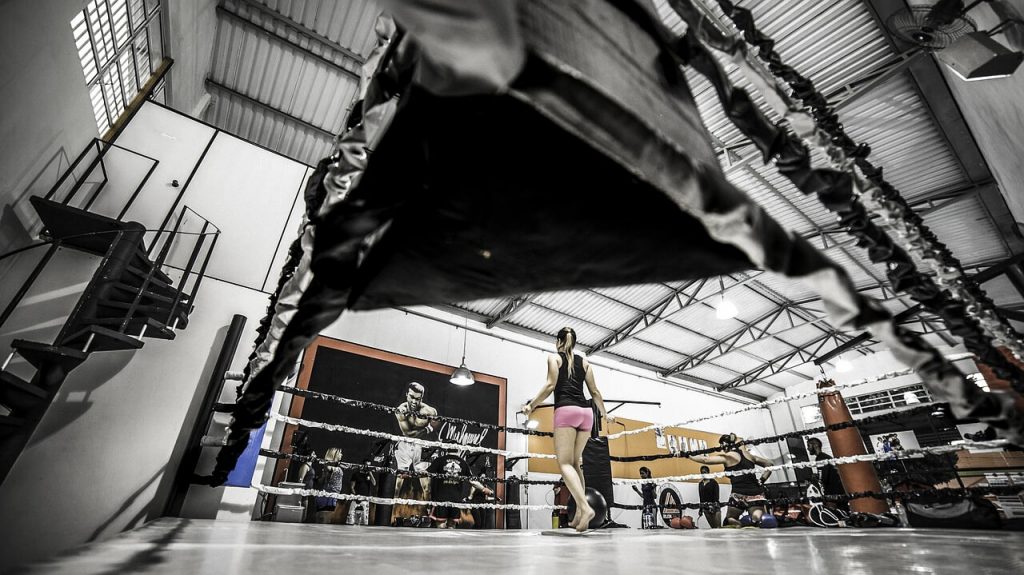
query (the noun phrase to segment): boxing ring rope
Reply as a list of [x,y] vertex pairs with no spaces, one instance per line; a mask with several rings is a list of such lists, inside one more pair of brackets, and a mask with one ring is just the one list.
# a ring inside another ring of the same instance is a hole
[[[295,454],[266,449],[260,449],[259,456],[276,459],[290,459],[306,463],[314,463],[329,467],[381,473],[396,473],[395,469],[390,467],[333,461],[313,456]],[[473,481],[503,483],[513,483],[531,485],[559,485],[564,483],[560,480],[551,480],[509,479],[486,475],[474,476],[453,475],[424,471],[415,471],[401,470],[400,474],[408,477],[419,478],[423,477],[449,479],[458,479],[462,481]]]
[[[826,389],[820,389],[791,396],[785,396],[710,415],[702,416],[671,424],[654,424],[633,430],[628,430],[607,435],[608,440],[674,427],[683,427],[717,418],[736,415],[793,401],[818,396],[836,391],[847,389],[915,373],[914,369],[910,368],[887,372],[874,376],[867,377],[844,384],[837,384]],[[948,361],[957,361],[974,358],[974,353],[963,353],[946,356]]]
[[[732,444],[733,448],[745,445],[758,445],[780,441],[784,439],[800,437],[844,429],[853,428],[865,423],[896,420],[903,416],[932,411],[936,408],[931,403],[855,420],[844,421],[828,425],[753,439],[742,439]],[[611,461],[622,462],[650,461],[673,458],[687,458],[692,456],[719,452],[723,450],[720,446],[688,451],[680,451],[675,453],[631,456],[626,457],[616,456],[611,456]]]
[[273,495],[293,495],[323,497],[351,501],[365,501],[379,505],[422,505],[468,509],[523,510],[559,510],[566,509],[566,506],[484,503],[446,502],[416,500],[412,499],[354,495],[314,489],[274,487],[253,482],[252,487],[261,492]]
[[931,454],[938,455],[956,452],[971,448],[988,449],[1004,447],[1011,444],[1006,440],[992,440],[994,441],[975,442],[967,441],[961,444],[921,448],[905,449],[899,453],[903,456],[894,456],[894,452],[877,453],[829,458],[821,461],[792,462],[760,467],[755,470],[724,471],[640,479],[618,479],[611,482],[616,485],[637,485],[647,483],[691,482],[697,480],[739,476],[788,469],[817,468],[863,462],[890,461],[919,458]]
[[[690,502],[663,505],[659,504],[652,506],[661,509],[698,509],[719,508],[725,505],[742,509],[754,507],[768,507],[798,505],[812,503],[843,502],[863,498],[870,498],[886,500],[915,500],[922,499],[943,502],[954,501],[977,494],[1018,495],[1024,490],[1024,486],[974,486],[959,488],[935,488],[927,490],[893,491],[874,492],[868,491],[837,495],[821,495],[794,497],[770,498],[748,501],[732,500],[726,503],[722,502],[694,503]],[[644,505],[630,505],[615,503],[611,507],[624,510],[644,510]]]
[[[1009,444],[1004,440],[981,442],[965,442],[965,444],[905,450],[897,456],[892,453],[870,454],[835,458],[818,461],[787,463],[755,469],[642,479],[612,480],[614,485],[634,485],[647,483],[664,484],[756,474],[761,472],[785,469],[810,468],[814,469],[857,462],[892,461],[920,458],[928,454],[944,454],[968,448],[994,448]],[[824,501],[846,501],[867,497],[879,499],[912,499],[933,496],[965,497],[972,493],[994,493],[1017,494],[1024,490],[1024,486],[984,486],[958,489],[952,488],[909,491],[875,492],[861,492],[842,495],[827,495],[757,500],[748,502],[730,501],[728,505],[738,507],[759,507],[774,504],[793,504]],[[427,505],[465,509],[527,510],[562,510],[566,506],[451,502],[427,501],[402,498],[389,498],[348,494],[316,489],[276,487],[253,482],[252,487],[264,493],[275,495],[293,495],[323,497],[352,501],[365,501],[380,505]],[[683,504],[660,507],[698,509],[709,504]],[[642,509],[642,506],[615,506],[624,509]],[[477,480],[480,478],[467,476],[465,480]]]
[[[280,385],[277,390],[301,397],[317,399],[354,407],[371,409],[394,414],[399,410],[395,407],[347,398],[336,395],[285,385]],[[429,420],[473,425],[502,432],[518,433],[520,434],[553,437],[553,433],[519,428],[474,421],[456,417],[436,415],[421,415],[420,418]]]
[[387,439],[397,442],[407,443],[423,447],[427,447],[447,449],[456,449],[463,451],[494,454],[506,457],[526,457],[542,459],[556,459],[555,454],[542,454],[523,452],[515,452],[507,450],[445,442],[426,440],[370,430],[355,428],[343,425],[318,422],[273,413],[271,419],[298,426],[359,435],[381,439]]

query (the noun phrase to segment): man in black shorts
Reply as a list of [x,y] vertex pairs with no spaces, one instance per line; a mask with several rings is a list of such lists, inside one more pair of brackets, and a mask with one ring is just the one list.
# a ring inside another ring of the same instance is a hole
[[[697,518],[703,515],[708,520],[709,524],[712,529],[719,528],[722,526],[721,519],[721,512],[720,491],[718,482],[714,479],[709,478],[701,480],[698,486],[699,496],[701,507]],[[700,467],[700,474],[706,474],[710,473],[709,467],[705,465]]]
[[[376,487],[376,480],[372,472],[366,469],[358,469],[352,476],[350,482],[350,492],[355,495],[366,496],[375,495]],[[350,505],[347,519],[347,523],[351,525],[368,525],[369,511],[369,501],[363,500],[353,500]],[[364,460],[364,466],[369,467],[372,463],[370,459]]]
[[[471,471],[465,460],[452,452],[434,458],[428,469],[431,473],[444,475],[441,477],[431,477],[431,500],[440,503],[458,503],[464,501],[467,494],[465,477],[470,475]],[[435,526],[440,528],[455,527],[460,521],[461,513],[459,508],[440,505],[435,505],[430,515],[435,522]]]

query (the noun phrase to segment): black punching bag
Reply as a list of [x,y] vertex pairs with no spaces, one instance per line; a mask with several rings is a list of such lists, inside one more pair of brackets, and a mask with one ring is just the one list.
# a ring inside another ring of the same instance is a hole
[[[505,490],[505,500],[507,504],[514,505],[518,505],[520,501],[520,484],[517,476],[512,476],[507,479]],[[505,512],[505,529],[522,529],[521,518],[521,513],[519,509],[510,509]]]
[[582,467],[587,488],[593,488],[602,494],[606,503],[606,519],[610,521],[610,510],[614,502],[614,495],[608,442],[606,437],[592,437],[588,441],[583,453],[583,463]]

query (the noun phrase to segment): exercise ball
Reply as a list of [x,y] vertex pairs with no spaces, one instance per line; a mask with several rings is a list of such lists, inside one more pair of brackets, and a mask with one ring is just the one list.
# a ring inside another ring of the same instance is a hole
[[[595,529],[599,528],[606,522],[607,516],[607,507],[606,502],[602,494],[594,488],[586,488],[586,498],[590,507],[594,510],[595,514],[588,526],[589,529]],[[576,509],[576,502],[571,496],[567,504],[567,509],[570,520],[575,517]]]

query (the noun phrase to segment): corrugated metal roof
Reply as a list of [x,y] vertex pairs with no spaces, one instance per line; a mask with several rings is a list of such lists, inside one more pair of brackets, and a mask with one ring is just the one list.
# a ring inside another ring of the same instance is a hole
[[[312,165],[329,151],[355,94],[359,60],[372,46],[375,3],[365,0],[223,0],[209,87],[215,98],[207,119],[224,129]],[[733,336],[781,303],[804,301],[809,309],[820,310],[817,294],[801,283],[767,273],[750,281],[737,274],[724,280],[727,297],[738,305],[736,319],[717,320],[714,307],[721,289],[717,278],[711,278],[693,295],[696,286],[674,295],[683,282],[539,294],[504,321],[511,327],[550,336],[567,323],[576,329],[582,346],[592,346],[628,325],[638,327],[632,335],[603,353],[661,371],[670,370],[696,354],[713,347],[716,339]],[[883,32],[862,0],[752,0],[737,2],[753,11],[759,28],[774,39],[783,59],[806,75],[826,94],[842,95],[845,86],[894,56]],[[920,201],[968,183],[962,167],[908,77],[898,75],[847,104],[839,114],[850,136],[872,147],[872,159],[909,201]],[[710,85],[691,70],[685,72],[716,149],[726,145],[733,151],[719,154],[727,177],[783,225],[821,248],[820,230],[834,230],[836,219],[815,197],[804,196],[771,165],[766,165],[724,114]],[[822,337],[829,324],[791,326],[787,316],[769,329],[777,338],[743,339],[726,355],[715,349],[704,363],[686,371],[686,375],[721,384]],[[1009,254],[981,200],[970,198],[926,214],[926,222],[965,264],[988,264]],[[874,286],[885,273],[843,234],[833,234],[825,253],[848,270],[857,286],[876,296]],[[796,358],[788,371],[743,388],[763,396],[793,384],[815,376],[816,369]],[[499,298],[456,304],[459,308],[486,319],[497,317],[512,299]],[[678,33],[684,28],[665,0],[653,0],[660,15]],[[1019,303],[1021,297],[1003,283],[989,282],[1000,303]],[[732,62],[722,63],[738,86],[749,86]],[[696,0],[725,22],[714,1]],[[895,311],[906,309],[908,301],[892,300],[884,304]],[[667,298],[673,298],[662,318],[652,316]],[[752,99],[761,104],[764,98],[755,92]]]
[[940,240],[947,245],[964,264],[969,265],[983,262],[992,263],[1010,256],[1006,245],[991,219],[980,198],[972,197],[928,213],[925,217],[925,223],[933,230]]
[[[214,99],[207,113],[207,120],[221,128],[311,165],[330,153],[333,135],[339,133],[356,95],[361,57],[374,45],[373,22],[378,11],[372,2],[288,2],[245,0],[227,0],[218,7],[218,29],[207,87]],[[304,33],[304,28],[322,34],[321,38]]]

